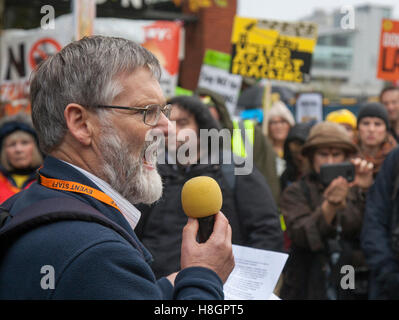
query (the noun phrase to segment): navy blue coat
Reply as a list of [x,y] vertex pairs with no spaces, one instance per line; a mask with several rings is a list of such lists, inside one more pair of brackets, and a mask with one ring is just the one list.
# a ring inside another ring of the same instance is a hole
[[399,261],[395,257],[391,247],[391,233],[392,223],[393,201],[399,201],[399,194],[392,200],[392,195],[394,187],[395,178],[398,172],[394,172],[399,161],[399,148],[395,148],[388,155],[383,163],[374,183],[368,192],[361,237],[361,244],[368,264],[371,270],[370,288],[369,290],[371,299],[384,298],[381,294],[381,289],[377,280],[380,275],[388,273],[397,273],[399,276]]
[[[5,251],[0,263],[0,299],[170,299],[223,299],[223,285],[216,273],[209,269],[198,267],[192,267],[181,271],[176,278],[174,289],[166,278],[156,280],[149,263],[152,259],[150,254],[139,241],[126,219],[114,208],[86,195],[49,189],[35,182],[29,189],[24,191],[11,209],[12,215],[34,202],[48,198],[64,196],[77,198],[98,210],[125,229],[139,244],[144,254],[135,248],[117,232],[94,222],[76,221],[63,221],[41,226],[26,233],[17,239],[9,249]],[[74,168],[52,157],[47,157],[41,170],[42,174],[47,177],[73,181],[98,189],[96,185]],[[43,287],[43,277],[49,275],[45,266],[51,266],[55,272],[55,289]]]

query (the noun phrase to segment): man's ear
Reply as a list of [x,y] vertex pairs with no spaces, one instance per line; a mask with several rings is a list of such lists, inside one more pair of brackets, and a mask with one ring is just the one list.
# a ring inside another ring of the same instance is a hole
[[78,104],[72,103],[67,105],[64,111],[64,115],[67,126],[71,135],[78,141],[83,145],[88,146],[91,144],[93,133],[93,127],[90,122],[90,113],[82,106]]

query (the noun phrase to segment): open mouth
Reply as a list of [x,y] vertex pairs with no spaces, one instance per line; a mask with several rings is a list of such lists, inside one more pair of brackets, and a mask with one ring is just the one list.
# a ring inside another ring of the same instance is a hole
[[154,170],[155,169],[155,165],[148,161],[144,158],[143,159],[143,165],[146,169],[150,170]]
[[150,170],[154,170],[156,166],[157,155],[158,143],[153,143],[149,145],[148,145],[144,148],[143,157],[142,156],[143,165],[146,169]]

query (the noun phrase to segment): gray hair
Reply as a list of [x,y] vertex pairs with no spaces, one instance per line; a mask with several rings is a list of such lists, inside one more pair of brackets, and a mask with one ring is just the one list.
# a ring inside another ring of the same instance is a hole
[[44,152],[48,153],[54,150],[61,142],[67,131],[67,126],[64,117],[64,109],[70,103],[77,103],[95,112],[99,111],[98,105],[111,104],[115,97],[122,92],[122,87],[119,81],[120,77],[134,72],[137,68],[145,67],[159,80],[161,73],[159,62],[153,54],[138,44],[122,38],[99,36],[90,36],[69,44],[56,54],[42,62],[32,75],[30,89],[30,94],[32,109],[32,120],[37,133],[40,146]]

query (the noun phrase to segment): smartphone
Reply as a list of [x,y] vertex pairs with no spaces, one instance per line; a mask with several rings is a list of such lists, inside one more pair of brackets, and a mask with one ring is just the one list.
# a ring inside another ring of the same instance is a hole
[[349,182],[350,182],[354,181],[355,177],[355,166],[350,162],[341,162],[343,163],[329,164],[325,164],[320,167],[320,179],[322,183],[324,186],[328,186],[334,179],[340,176],[344,178]]

